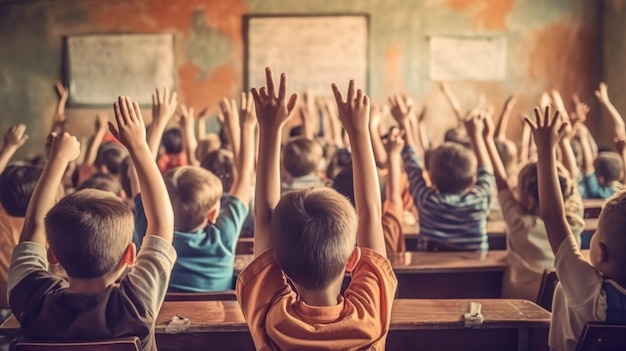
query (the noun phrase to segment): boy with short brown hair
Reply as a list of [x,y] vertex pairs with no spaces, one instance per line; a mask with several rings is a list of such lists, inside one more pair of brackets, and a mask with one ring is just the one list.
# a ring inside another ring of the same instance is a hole
[[559,281],[554,294],[549,340],[549,345],[552,350],[575,350],[585,324],[589,322],[598,322],[610,324],[626,324],[626,269],[626,234],[626,192],[618,192],[606,202],[601,212],[597,229],[591,240],[589,262],[582,256],[578,244],[566,219],[563,201],[559,185],[555,147],[566,132],[558,111],[552,116],[548,106],[544,112],[535,107],[535,121],[525,118],[527,122],[532,128],[538,156],[538,186],[540,215],[545,224],[551,248],[555,254],[555,266]]
[[[139,106],[126,97],[120,97],[115,106],[117,128],[109,123],[110,130],[126,147],[136,168],[146,201],[145,211],[148,220],[147,235],[137,256],[132,242],[133,216],[131,210],[113,194],[96,190],[84,190],[67,196],[55,205],[58,185],[68,164],[79,156],[80,146],[76,138],[66,133],[52,136],[50,158],[34,191],[28,209],[19,244],[14,250],[10,269],[8,287],[9,303],[25,334],[31,339],[50,340],[99,340],[137,335],[141,339],[143,350],[156,350],[154,331],[155,320],[163,300],[176,254],[171,244],[173,229],[173,212],[165,186],[145,139],[145,128]],[[48,259],[53,263],[58,261],[68,273],[70,283],[47,272]],[[126,276],[116,283],[128,266],[134,266]],[[46,249],[47,239],[50,244],[47,256]]]
[[[270,68],[266,70],[267,86],[258,91],[253,89],[260,128],[260,149],[255,199],[255,259],[239,276],[237,283],[237,295],[257,349],[337,350],[384,349],[397,281],[386,255],[382,232],[380,192],[370,190],[379,188],[377,173],[368,129],[369,111],[369,98],[360,90],[356,92],[354,81],[351,80],[346,103],[334,84],[333,87],[341,121],[348,133],[353,148],[355,197],[358,219],[348,199],[327,188],[311,188],[293,191],[280,199],[280,139],[281,131],[296,103],[297,95],[286,98],[286,75],[282,75],[277,97]],[[340,293],[345,271],[352,271],[352,281],[344,293]],[[294,290],[286,279],[293,283]]]

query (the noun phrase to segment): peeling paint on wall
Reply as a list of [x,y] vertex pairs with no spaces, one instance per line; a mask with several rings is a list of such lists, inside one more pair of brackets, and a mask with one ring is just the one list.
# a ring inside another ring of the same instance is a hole
[[446,0],[447,3],[454,8],[460,11],[467,12],[472,16],[472,21],[475,28],[496,29],[506,29],[506,21],[508,16],[514,8],[515,0]]

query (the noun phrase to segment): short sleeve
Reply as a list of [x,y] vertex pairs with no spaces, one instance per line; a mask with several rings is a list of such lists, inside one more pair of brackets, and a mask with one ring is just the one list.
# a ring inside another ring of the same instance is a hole
[[248,213],[246,206],[237,197],[231,196],[227,196],[222,206],[221,212],[216,221],[215,226],[219,231],[222,241],[226,247],[230,248],[234,252],[239,236]]
[[600,289],[603,279],[601,275],[581,254],[578,248],[578,244],[572,235],[568,235],[563,241],[559,247],[555,256],[555,266],[557,274],[563,290],[570,306],[577,306],[589,303],[589,299],[599,296],[595,294],[589,292]]
[[137,297],[137,302],[147,308],[149,315],[156,317],[164,298],[170,279],[173,266],[176,259],[176,252],[172,244],[160,237],[153,235],[147,235],[143,240],[142,246],[138,254],[135,265],[120,284],[126,287],[132,289]]
[[133,242],[137,246],[135,247],[140,248],[147,229],[147,220],[144,209],[141,194],[138,194],[134,199],[134,206],[135,204],[134,213],[134,221]]

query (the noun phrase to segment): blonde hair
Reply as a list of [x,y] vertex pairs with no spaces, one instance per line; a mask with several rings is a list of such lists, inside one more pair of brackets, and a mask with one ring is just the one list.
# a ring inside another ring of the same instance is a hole
[[131,241],[134,227],[133,214],[129,207],[113,194],[109,192],[92,189],[85,189],[73,193],[60,200],[48,213],[45,218],[45,226],[48,240],[52,251],[69,276],[74,278],[87,279],[100,277],[113,271],[119,263]]
[[344,273],[346,264],[354,248],[355,244],[357,225],[357,216],[354,208],[346,198],[330,188],[320,187],[311,187],[290,192],[284,195],[274,210],[271,229],[273,243],[277,259],[283,270],[293,282],[309,289],[322,289],[326,287]]
[[[537,162],[530,162],[521,169],[518,175],[518,191],[521,195],[534,198],[534,199],[539,202],[538,183]],[[562,164],[557,163],[557,172],[561,193],[564,200],[567,200],[574,192],[574,184],[568,171]]]
[[222,183],[219,178],[209,171],[197,166],[182,166],[169,171],[164,174],[165,183],[173,206],[175,222],[175,230],[188,233],[204,223],[210,210],[218,203],[223,192]]
[[604,236],[606,245],[610,253],[611,257],[616,257],[618,260],[618,266],[622,266],[626,265],[626,191],[622,191],[615,194],[611,197],[607,199],[602,208],[598,222],[598,227],[602,232]]
[[323,147],[316,141],[307,139],[303,137],[297,137],[288,142],[283,151],[283,164],[285,169],[291,176],[296,177],[304,176],[312,173],[316,171],[320,160],[323,156]]

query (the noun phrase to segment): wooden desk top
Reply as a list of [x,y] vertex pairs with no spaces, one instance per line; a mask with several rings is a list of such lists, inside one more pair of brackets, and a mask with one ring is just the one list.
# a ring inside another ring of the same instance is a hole
[[[507,231],[507,227],[505,221],[487,221],[487,235],[491,237],[497,237],[506,236]],[[402,228],[405,238],[417,238],[419,235],[419,224],[415,224],[413,225],[403,225]],[[584,232],[592,232],[596,230],[598,223],[598,218],[585,218]]]
[[[391,319],[391,330],[442,329],[464,329],[463,315],[469,311],[470,301],[482,302],[482,312],[484,320],[481,328],[549,327],[551,314],[534,303],[523,300],[495,299],[480,299],[476,300],[462,299],[400,299],[394,301]],[[156,320],[156,333],[161,334],[182,332],[186,333],[217,332],[234,332],[249,331],[237,301],[181,301],[171,302],[165,301]],[[12,316],[0,326],[0,335],[13,335],[21,333],[19,322]],[[187,318],[191,321],[188,326],[176,330],[171,327],[168,331],[168,324],[176,315]]]
[[[409,252],[392,254],[388,257],[396,273],[408,273],[412,272],[427,273],[440,273],[453,271],[457,272],[462,271],[496,270],[503,271],[507,263],[506,259],[507,253],[505,250],[494,250],[485,252],[466,252],[462,251],[454,252]],[[254,255],[236,255],[234,265],[235,274],[241,272],[253,259]]]

